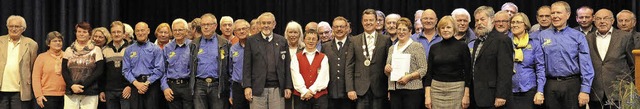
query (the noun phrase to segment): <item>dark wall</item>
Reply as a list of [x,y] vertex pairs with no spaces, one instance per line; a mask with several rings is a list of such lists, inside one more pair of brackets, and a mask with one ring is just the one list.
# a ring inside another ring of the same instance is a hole
[[[73,27],[78,21],[89,21],[93,27],[108,26],[112,20],[119,20],[133,25],[137,22],[144,21],[148,23],[153,31],[158,24],[165,22],[170,22],[177,18],[183,18],[189,21],[206,13],[213,13],[218,19],[223,16],[231,16],[235,19],[242,19],[251,20],[263,12],[268,11],[272,12],[276,15],[277,23],[275,33],[282,34],[287,22],[296,21],[303,25],[310,21],[330,21],[337,16],[345,16],[352,24],[353,34],[358,34],[362,32],[362,27],[360,23],[361,14],[364,9],[370,8],[383,11],[385,14],[396,13],[413,20],[415,11],[419,9],[434,9],[439,17],[449,15],[454,8],[465,8],[473,14],[474,9],[482,5],[492,6],[497,11],[503,3],[510,1],[518,5],[520,11],[526,13],[535,25],[535,13],[538,7],[551,4],[557,0],[0,0],[0,23],[6,24],[6,18],[10,15],[22,15],[27,19],[28,27],[24,34],[39,42],[41,51],[46,50],[46,45],[43,46],[47,31],[61,31],[66,38],[66,46],[75,39]],[[623,9],[628,9],[636,13],[640,11],[637,7],[639,3],[635,0],[568,0],[572,9],[572,17],[568,20],[571,27],[578,25],[575,20],[575,9],[581,6],[589,6],[595,9],[607,8],[616,13]],[[7,34],[6,25],[0,29],[0,34]],[[151,40],[155,39],[151,34]]]

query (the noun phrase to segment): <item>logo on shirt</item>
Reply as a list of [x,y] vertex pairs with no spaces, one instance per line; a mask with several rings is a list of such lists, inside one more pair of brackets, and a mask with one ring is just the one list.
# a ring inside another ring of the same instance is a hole
[[551,45],[552,41],[551,39],[547,38],[545,38],[544,41],[543,46],[546,46]]
[[232,53],[232,57],[238,57],[239,53],[236,51]]
[[176,55],[175,51],[169,53],[169,58],[171,58],[175,56]]
[[221,59],[224,59],[225,58],[225,54],[224,56],[225,52],[224,50],[220,50],[220,55]]
[[204,50],[203,49],[199,49],[198,54],[200,54],[204,53]]
[[137,57],[137,52],[131,52],[130,57],[131,58]]

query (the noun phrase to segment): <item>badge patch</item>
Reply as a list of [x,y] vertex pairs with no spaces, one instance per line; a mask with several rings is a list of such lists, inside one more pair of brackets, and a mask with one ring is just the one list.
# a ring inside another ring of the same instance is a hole
[[130,57],[131,58],[137,57],[137,52],[131,52]]

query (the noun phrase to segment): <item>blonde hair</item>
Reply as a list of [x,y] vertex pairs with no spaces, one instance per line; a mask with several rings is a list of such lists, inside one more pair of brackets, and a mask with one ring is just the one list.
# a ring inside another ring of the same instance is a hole
[[[457,27],[454,20],[452,16],[444,16],[444,17],[440,19],[440,20],[437,24],[437,29],[440,30],[438,29],[443,28],[449,25],[450,23],[453,27],[453,33],[457,33],[458,31]],[[441,31],[437,31],[439,32]],[[441,33],[437,33],[439,34]]]
[[[167,23],[162,23],[156,28],[154,33],[156,33],[162,28],[167,27],[170,35],[172,33],[170,25]],[[171,38],[171,35],[170,36]]]
[[98,32],[102,32],[103,36],[107,39],[106,40],[105,44],[110,42],[112,39],[111,40],[111,35],[109,31],[104,27],[100,27],[96,28],[91,31],[91,35],[95,35],[97,31]]
[[300,24],[294,21],[292,21],[288,23],[285,29],[284,35],[285,33],[285,39],[289,39],[289,37],[287,36],[289,36],[287,31],[291,29],[293,29],[299,32],[298,43],[298,47],[304,47],[305,45],[303,41],[303,38],[304,34],[302,30],[302,28]]

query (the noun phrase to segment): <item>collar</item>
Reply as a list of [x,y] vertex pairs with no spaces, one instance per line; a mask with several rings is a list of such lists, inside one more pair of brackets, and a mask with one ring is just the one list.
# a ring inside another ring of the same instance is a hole
[[[20,43],[23,36],[20,36],[20,38],[18,38],[17,43],[19,44]],[[8,38],[10,42],[11,42],[15,41],[9,36],[6,37]]]
[[318,50],[316,49],[313,50],[315,51],[307,51],[307,49],[304,49],[303,51],[303,55],[304,53],[305,55],[318,53]]
[[[124,46],[127,42],[128,41],[122,40],[121,39],[121,43],[119,45],[120,47]],[[110,45],[109,43],[108,45],[115,47],[115,43],[116,44],[113,40]]]
[[265,36],[261,31],[260,33],[263,39],[266,39],[268,37],[272,38],[274,33],[272,32],[269,36]]
[[210,39],[207,39],[207,38],[203,36],[202,38],[201,36],[201,39],[207,41],[211,41],[217,37],[217,35],[215,32]]
[[347,42],[346,41],[347,37],[345,36],[346,37],[341,40],[336,38],[334,40],[337,45],[338,42],[342,42],[343,44]]
[[[585,31],[590,32],[591,32],[592,28],[593,30],[593,25],[591,25],[587,28],[589,29]],[[583,32],[586,30],[582,29],[582,27],[579,27],[580,31]]]
[[610,29],[608,30],[609,31],[604,34],[601,34],[601,33],[597,31],[595,32],[597,37],[605,37],[612,34],[613,28],[614,27],[610,27]]
[[370,34],[369,34],[366,32],[364,32],[365,36],[365,38],[368,36],[372,36],[372,38],[375,38],[376,34],[376,31],[374,31]]

